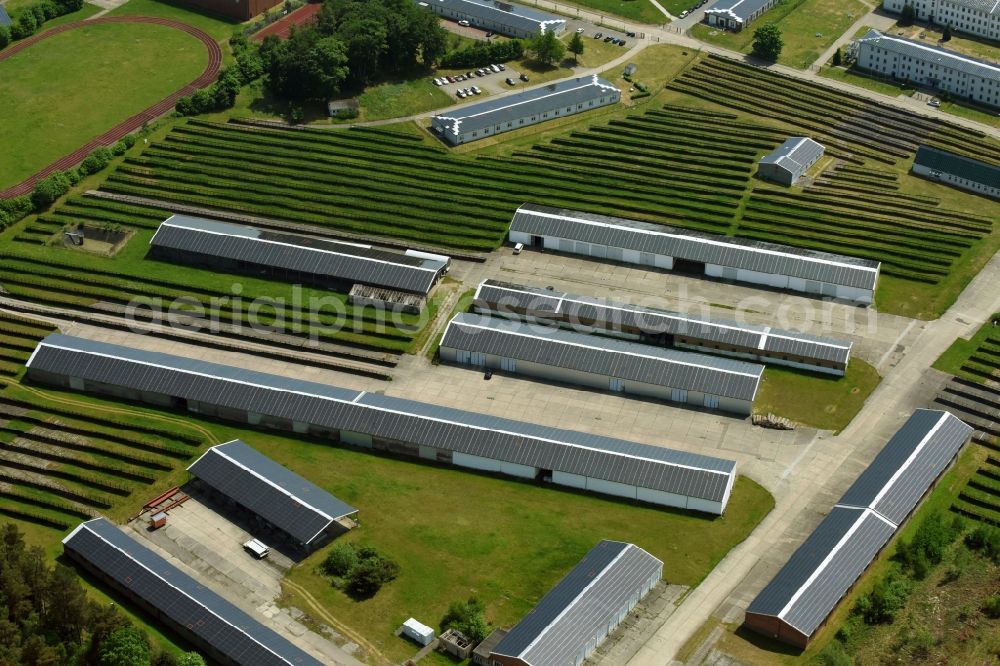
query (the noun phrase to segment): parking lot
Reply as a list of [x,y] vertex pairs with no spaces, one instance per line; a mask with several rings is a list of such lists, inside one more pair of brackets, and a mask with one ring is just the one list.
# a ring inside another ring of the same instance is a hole
[[[521,79],[522,73],[515,68],[496,62],[496,68],[478,68],[462,71],[444,70],[431,79],[438,82],[443,90],[459,99],[468,99],[472,101],[476,98],[509,90],[524,86],[530,83],[530,77],[526,75],[527,82]],[[466,91],[474,87],[479,90],[479,94],[459,95],[461,91]]]

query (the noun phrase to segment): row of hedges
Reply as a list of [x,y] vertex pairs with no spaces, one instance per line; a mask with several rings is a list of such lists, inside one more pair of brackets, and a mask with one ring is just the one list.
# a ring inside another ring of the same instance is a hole
[[4,48],[14,41],[27,38],[34,34],[48,21],[61,16],[75,12],[81,9],[83,5],[83,0],[44,0],[23,8],[12,17],[12,26],[0,26],[0,49]]
[[490,42],[478,41],[464,48],[447,53],[439,60],[439,67],[443,69],[464,68],[477,68],[496,63],[504,63],[522,58],[524,54],[524,43],[516,38],[511,40]]

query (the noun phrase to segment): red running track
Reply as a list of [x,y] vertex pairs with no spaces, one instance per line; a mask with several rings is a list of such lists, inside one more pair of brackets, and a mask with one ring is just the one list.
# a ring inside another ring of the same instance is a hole
[[180,30],[200,40],[208,48],[209,60],[204,72],[190,83],[139,113],[133,116],[69,154],[50,164],[30,177],[0,193],[0,198],[7,198],[26,194],[32,190],[36,183],[58,170],[66,170],[81,162],[91,152],[99,147],[111,145],[140,127],[145,123],[155,119],[173,109],[178,99],[214,82],[221,68],[222,52],[218,43],[209,35],[201,30],[181,22],[168,19],[138,16],[121,16],[85,20],[64,24],[15,43],[0,53],[0,61],[8,58],[37,42],[69,30],[86,26],[113,23],[151,24],[165,26]]
[[300,27],[313,20],[322,9],[322,3],[312,3],[303,6],[293,11],[284,17],[258,31],[250,39],[255,42],[260,42],[269,35],[275,35],[281,39],[287,39],[293,27]]

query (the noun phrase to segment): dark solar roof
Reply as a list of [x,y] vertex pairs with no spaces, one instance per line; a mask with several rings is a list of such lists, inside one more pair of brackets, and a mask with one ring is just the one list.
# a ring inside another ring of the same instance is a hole
[[512,94],[494,98],[448,111],[446,115],[434,116],[437,122],[447,126],[447,131],[456,135],[567,107],[573,107],[612,93],[619,93],[618,89],[605,79],[592,75],[558,82]]
[[819,525],[766,587],[760,592],[747,609],[748,613],[778,617],[808,637],[821,625],[847,591],[851,587],[893,535],[896,528],[872,511],[835,507]]
[[358,510],[343,502],[314,484],[260,453],[239,439],[209,449],[188,468],[194,476],[287,533],[302,543],[309,543],[337,519],[354,513]]
[[931,485],[951,462],[971,436],[973,429],[948,412],[923,409],[915,411],[907,421],[893,436],[840,500],[841,505],[872,508],[893,523],[901,524],[912,511]]
[[252,227],[175,214],[162,223],[150,241],[151,246],[265,266],[394,289],[426,293],[433,287],[439,274],[446,266],[442,262],[345,243],[294,234],[265,231]]
[[577,658],[596,647],[593,643],[595,638],[606,634],[608,626],[620,619],[618,615],[631,599],[647,590],[646,585],[651,578],[662,576],[663,563],[635,545],[620,542],[604,540],[592,549],[493,649],[493,654],[517,657],[534,666],[551,666],[578,663]]
[[993,165],[964,156],[944,151],[930,146],[923,145],[918,148],[914,163],[934,170],[953,175],[993,188],[1000,188],[1000,166]]
[[117,588],[155,608],[173,622],[183,634],[185,626],[192,637],[209,644],[235,663],[247,666],[275,666],[288,665],[321,666],[320,662],[209,589],[203,586],[155,553],[131,538],[106,519],[98,518],[82,523],[63,540],[64,548],[76,558],[109,578]]
[[874,261],[764,242],[695,232],[666,226],[526,203],[518,209],[513,218],[510,230],[531,235],[547,236],[673,257],[751,271],[788,276],[863,289],[874,289],[877,281],[880,264]]
[[822,624],[847,590],[861,575],[875,556],[888,541],[934,482],[947,467],[972,434],[973,430],[948,412],[920,409],[915,412],[892,438],[845,494],[826,518],[750,605],[746,612],[777,617],[808,637]]
[[649,334],[667,333],[673,335],[694,337],[705,341],[806,358],[847,364],[852,346],[851,342],[769,327],[718,319],[713,319],[608,300],[588,297],[486,279],[478,288],[474,298],[475,303],[500,312],[509,312],[513,309],[530,311],[532,317],[552,318],[556,315],[584,326],[595,324],[635,327]]
[[348,390],[331,386],[53,333],[40,342],[27,364],[30,371],[42,371],[135,390],[183,398],[317,426],[368,434],[375,438],[409,442],[540,468],[614,481],[724,503],[735,475],[735,462],[717,458],[596,435],[553,428],[381,395]]
[[665,387],[701,392],[748,401],[755,399],[764,368],[758,364],[653,346],[601,336],[594,336],[547,326],[460,312],[449,323],[442,338],[441,347],[483,353],[535,363]]

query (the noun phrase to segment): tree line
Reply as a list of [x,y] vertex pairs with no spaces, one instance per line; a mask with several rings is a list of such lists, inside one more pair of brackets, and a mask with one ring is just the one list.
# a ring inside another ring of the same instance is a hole
[[47,21],[80,10],[83,5],[83,0],[42,0],[42,1],[23,8],[12,16],[12,23],[9,27],[0,25],[0,49],[4,48],[9,44],[14,41],[26,38],[34,34]]

